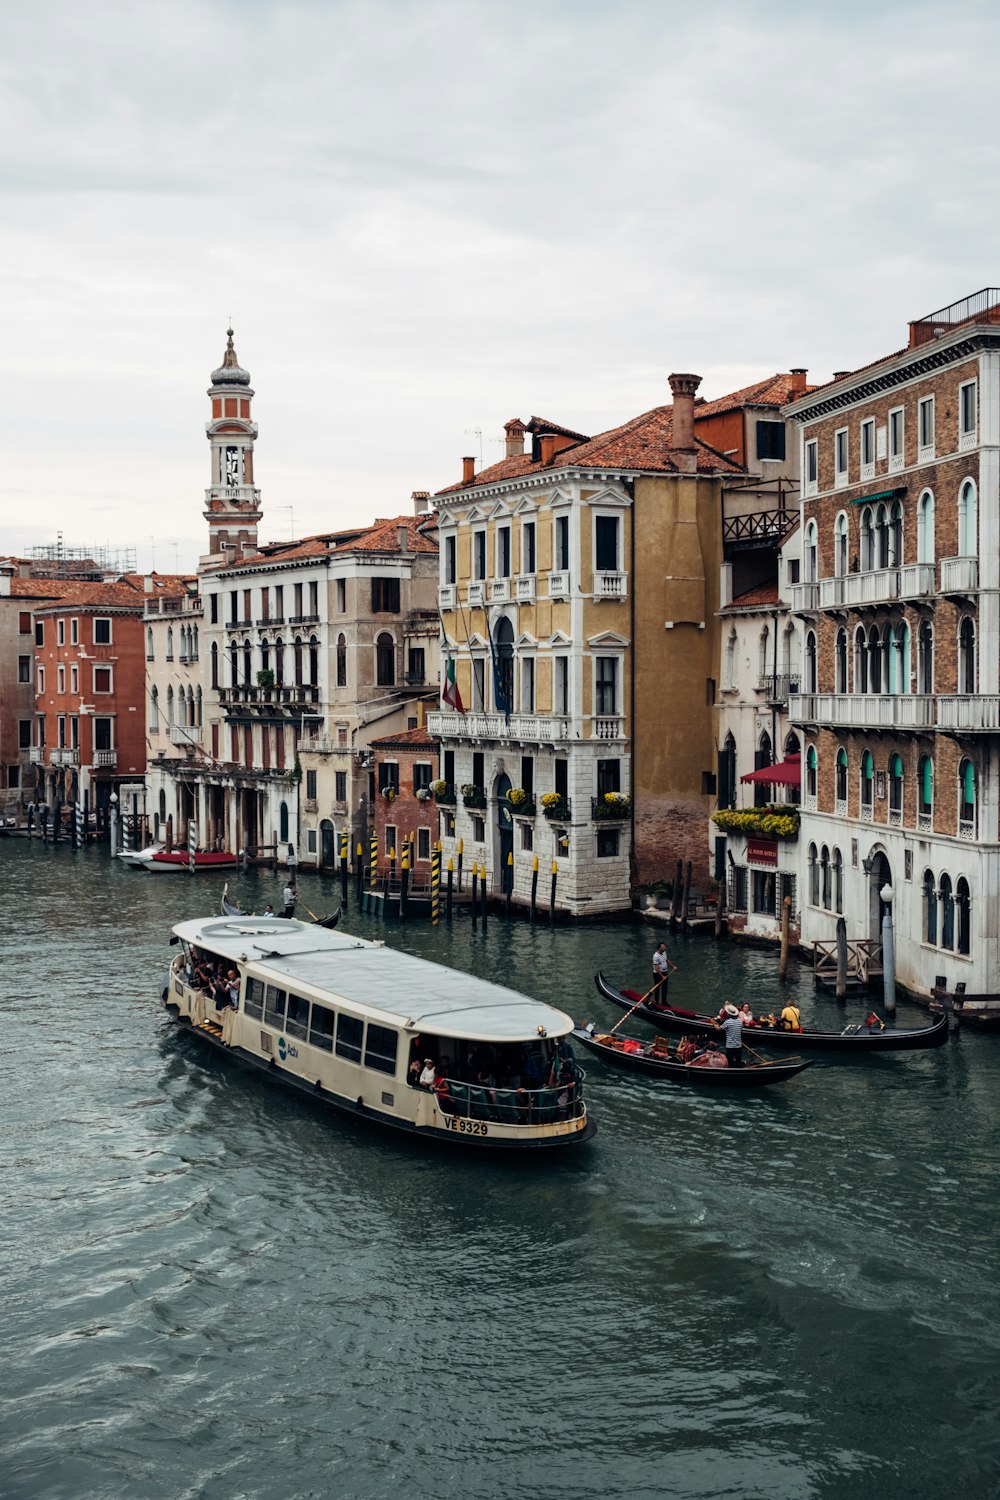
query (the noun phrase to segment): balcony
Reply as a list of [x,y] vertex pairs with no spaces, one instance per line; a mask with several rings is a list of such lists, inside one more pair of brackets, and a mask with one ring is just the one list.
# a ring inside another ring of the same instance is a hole
[[79,764],[79,748],[60,747],[51,749],[51,766],[75,766]]
[[319,623],[320,617],[318,613],[309,613],[298,615],[290,616],[287,623],[291,626],[311,624],[315,624]]
[[228,620],[225,627],[228,631],[245,631],[251,629],[253,625],[253,621],[250,617],[240,620]]
[[466,589],[467,603],[471,606],[483,606],[486,601],[486,583],[482,580],[468,582]]
[[612,715],[592,718],[591,723],[592,728],[591,739],[605,741],[625,739],[623,716]]
[[568,570],[562,570],[557,572],[553,572],[548,575],[548,584],[549,596],[553,598],[560,597],[568,597],[570,590],[570,576]]
[[793,611],[797,613],[815,613],[819,608],[819,599],[820,587],[818,582],[809,582],[793,585],[791,589]]
[[35,765],[44,765],[46,758],[46,751],[44,746],[34,746],[29,748],[29,763]]
[[[902,566],[868,571],[821,579],[818,585],[820,609],[844,607],[861,607],[903,599],[923,597],[935,593],[934,564],[910,564]],[[798,587],[816,588],[817,584]]]
[[94,750],[93,759],[93,765],[95,769],[116,769],[117,763],[117,751],[109,749]]
[[979,590],[979,575],[978,558],[974,556],[959,556],[940,560],[940,590],[942,594],[971,595]]
[[509,601],[511,591],[509,578],[493,579],[490,584],[490,600],[494,603],[503,603]]
[[533,602],[536,592],[536,580],[534,574],[519,575],[515,580],[515,597],[520,602]]
[[939,696],[937,700],[937,727],[943,730],[986,733],[1000,731],[1000,697],[985,695],[966,695]]
[[807,693],[792,699],[789,716],[791,723],[801,725],[822,724],[837,728],[882,729],[925,729],[935,727],[935,698],[929,695],[848,695]]
[[765,546],[770,547],[779,543],[788,533],[798,519],[798,509],[772,509],[727,517],[723,524],[723,540],[728,550],[740,548]]
[[595,598],[604,598],[625,599],[627,592],[627,576],[624,572],[608,571],[594,571],[593,590]]
[[573,722],[569,716],[513,715],[507,720],[504,715],[479,712],[457,713],[440,712],[428,714],[428,731],[440,739],[485,740],[547,744],[560,743],[571,739]]
[[443,611],[446,610],[452,610],[456,608],[456,598],[457,590],[454,584],[440,586],[438,592],[439,609]]
[[766,674],[759,679],[757,686],[757,692],[764,695],[769,704],[780,705],[787,703],[790,694],[797,695],[799,691],[800,678],[798,673],[791,674]]
[[192,725],[182,725],[174,724],[169,727],[169,737],[172,745],[183,747],[193,747],[201,744],[203,736],[202,726]]

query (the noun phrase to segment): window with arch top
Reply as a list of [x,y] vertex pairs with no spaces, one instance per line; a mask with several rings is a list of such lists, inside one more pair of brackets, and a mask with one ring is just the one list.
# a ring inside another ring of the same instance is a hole
[[837,802],[846,805],[848,798],[848,759],[846,750],[842,746],[837,749],[836,762],[836,789],[835,793]]
[[381,632],[376,640],[376,681],[379,686],[391,686],[395,684],[395,644],[391,635],[387,632]]

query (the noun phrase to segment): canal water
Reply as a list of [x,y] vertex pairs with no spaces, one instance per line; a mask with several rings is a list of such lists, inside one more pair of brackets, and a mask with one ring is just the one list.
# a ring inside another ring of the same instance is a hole
[[[808,1500],[997,1495],[1000,1482],[1000,1303],[995,1225],[1000,1102],[1000,1042],[968,1032],[934,1053],[819,1064],[771,1097],[712,1098],[586,1064],[597,1140],[557,1157],[506,1162],[420,1149],[273,1091],[175,1033],[159,1004],[171,923],[218,908],[220,877],[154,876],[111,868],[106,849],[79,852],[11,839],[0,843],[3,1189],[0,1346],[0,1494],[7,1500],[326,1498],[374,1500],[415,1491],[446,1500],[678,1496]],[[639,925],[554,929],[491,919],[488,931],[380,924],[350,912],[344,926],[559,1002],[578,1018],[613,1019],[591,986],[594,969],[645,988],[656,933]],[[738,994],[770,1007],[781,993],[773,954],[675,938],[675,997],[701,1006]],[[809,1020],[837,1023],[835,1003],[815,998],[805,970],[788,978]],[[233,882],[247,908],[278,900],[281,882],[266,875]],[[304,902],[318,913],[338,904],[334,883],[302,877]]]

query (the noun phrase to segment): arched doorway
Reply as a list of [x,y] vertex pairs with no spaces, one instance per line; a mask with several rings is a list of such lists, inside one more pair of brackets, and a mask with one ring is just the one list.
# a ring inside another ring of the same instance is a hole
[[322,819],[320,826],[320,860],[321,868],[334,868],[336,863],[336,837],[333,823],[328,819]]
[[508,870],[508,859],[513,851],[513,821],[508,796],[512,784],[507,774],[501,774],[497,779],[494,789],[497,806],[496,826],[497,834],[495,844],[497,851],[496,877],[494,883],[499,890],[506,891],[508,878],[512,878],[513,866]]
[[881,942],[883,919],[888,908],[879,894],[885,885],[892,886],[892,876],[890,864],[885,854],[879,850],[871,855],[868,874],[869,890],[869,936],[872,942]]

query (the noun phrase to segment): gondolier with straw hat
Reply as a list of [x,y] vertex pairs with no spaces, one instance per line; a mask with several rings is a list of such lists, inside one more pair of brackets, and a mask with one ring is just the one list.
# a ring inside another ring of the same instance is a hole
[[724,1005],[720,1024],[724,1039],[726,1061],[730,1067],[742,1067],[742,1039],[743,1021],[739,1008],[728,1000]]

